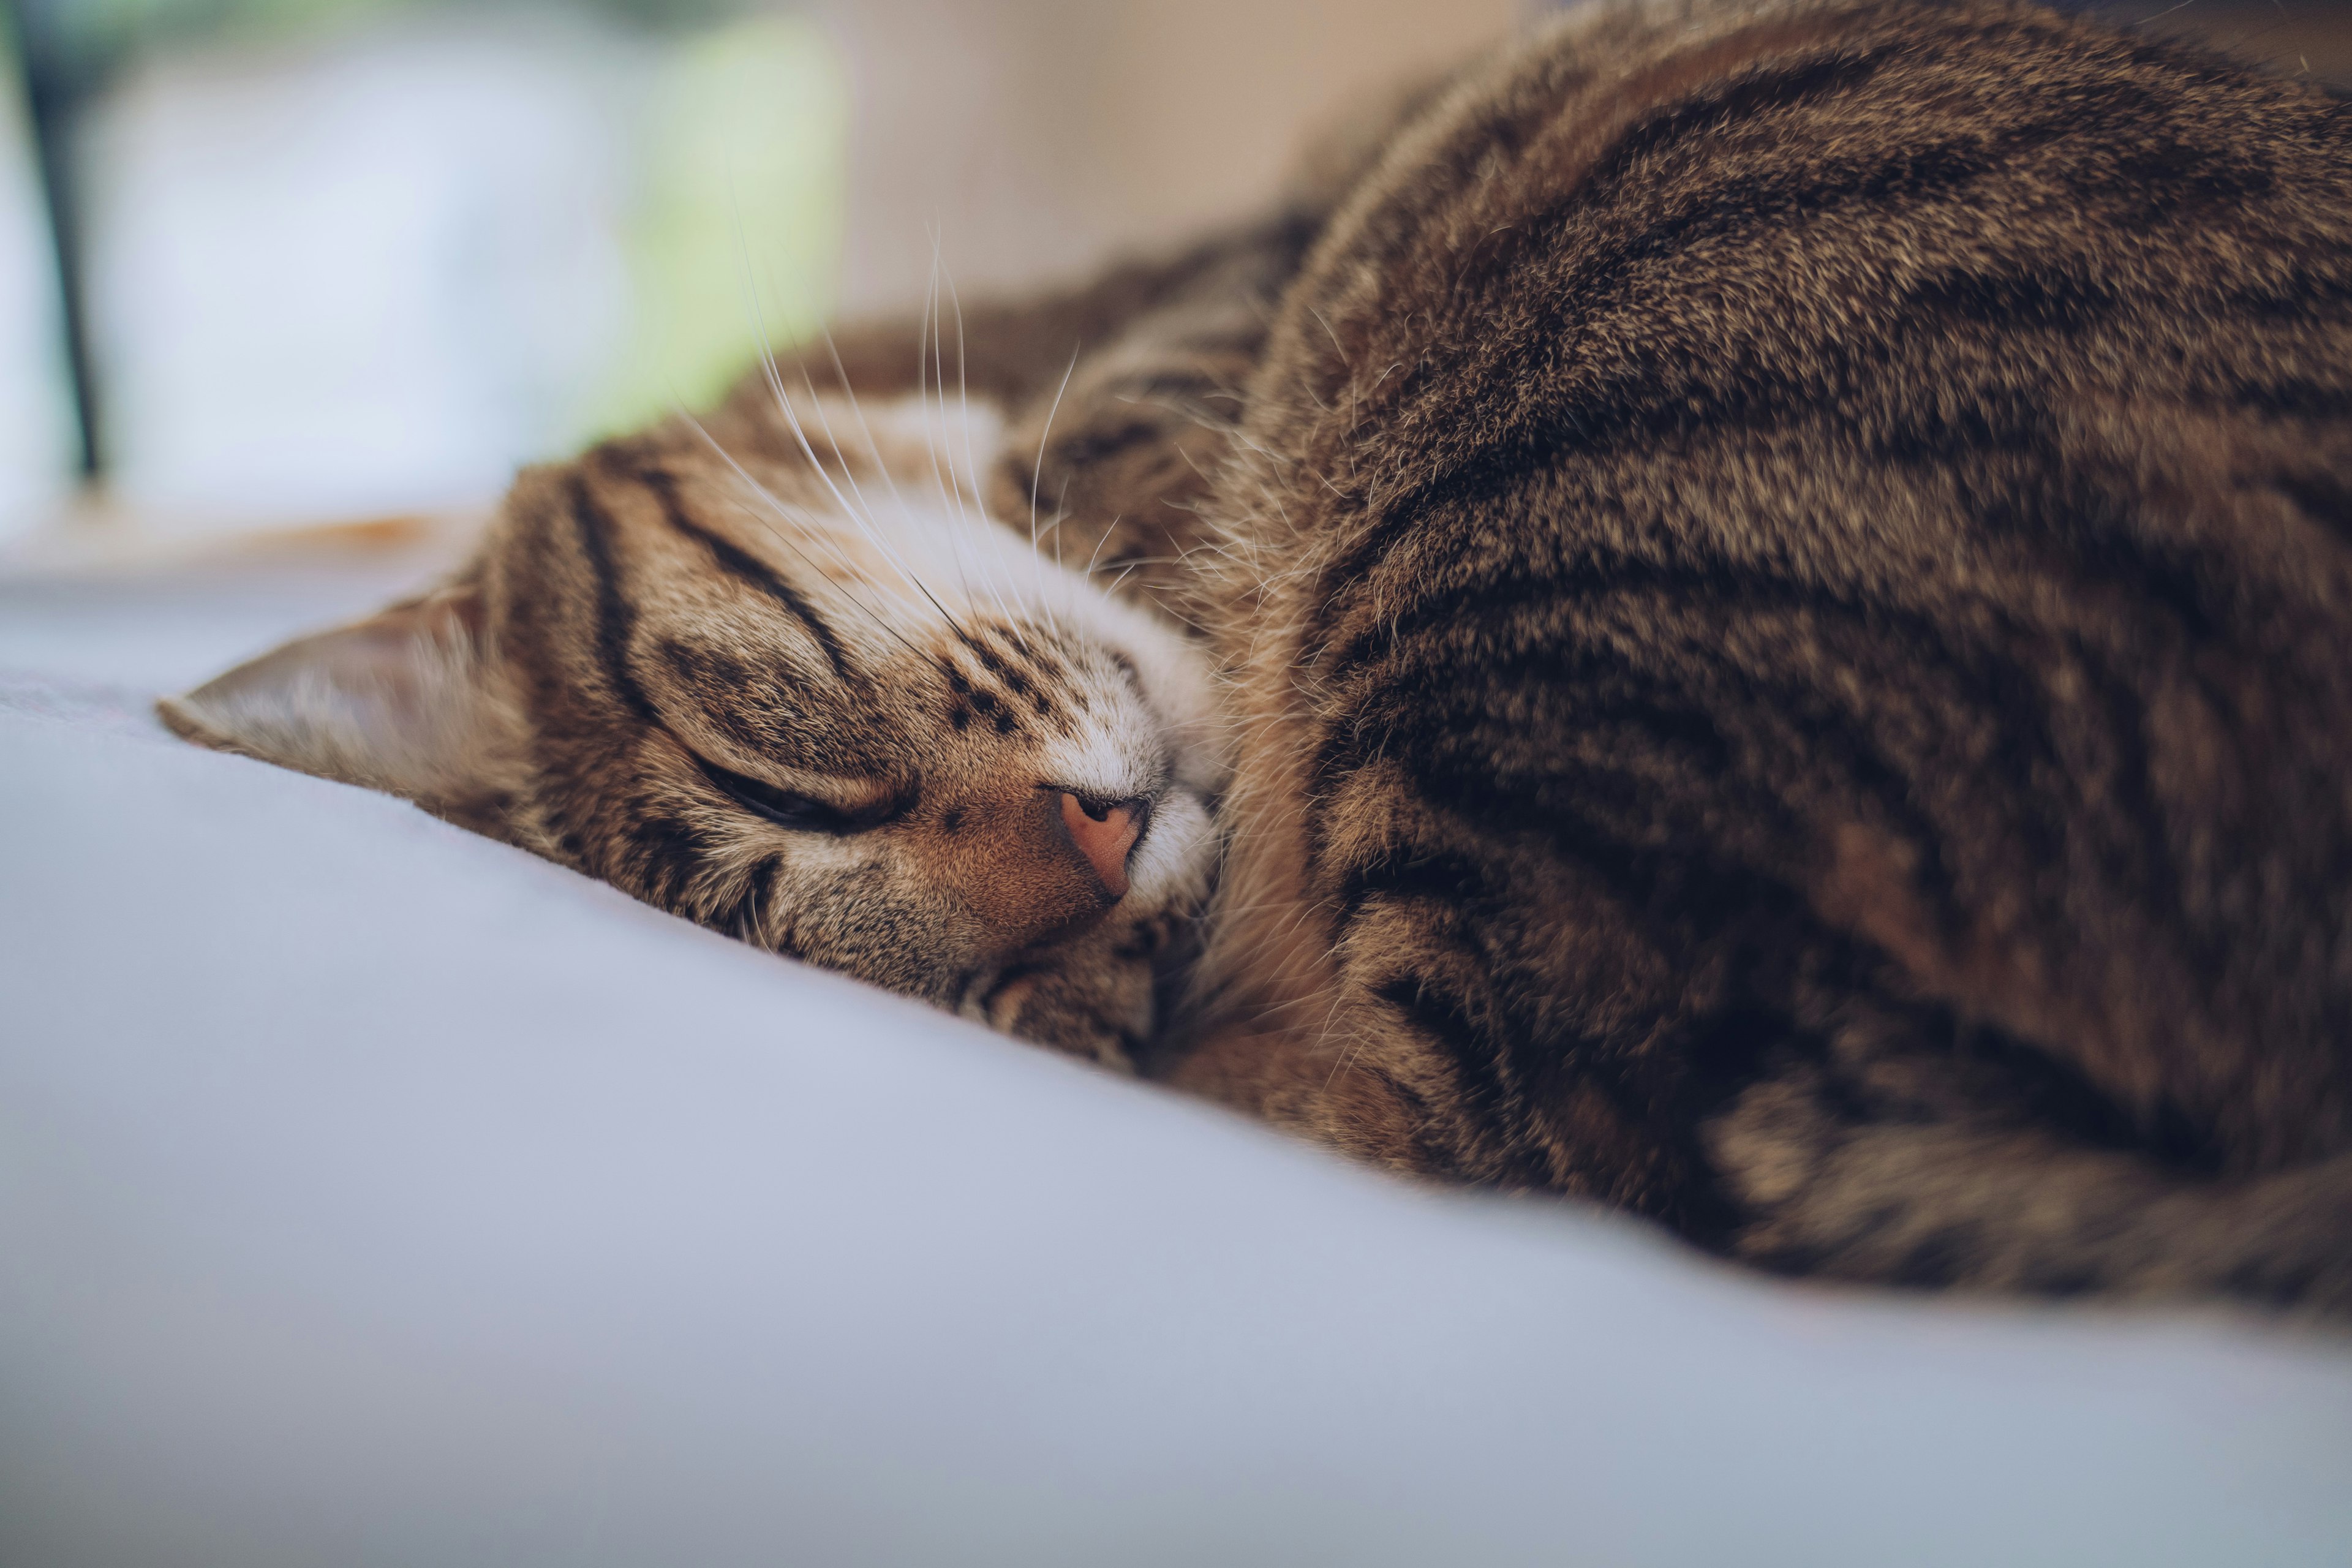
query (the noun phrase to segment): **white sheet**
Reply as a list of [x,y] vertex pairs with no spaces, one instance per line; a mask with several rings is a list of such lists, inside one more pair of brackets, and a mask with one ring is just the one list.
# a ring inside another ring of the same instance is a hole
[[0,1563],[35,1565],[965,1563],[2340,1564],[2352,1558],[2352,1344],[2220,1316],[1993,1309],[1776,1286],[1717,1269],[1634,1228],[1566,1207],[1444,1197],[1392,1185],[1206,1109],[1084,1070],[835,977],[766,958],[387,799],[176,745],[146,722],[135,700],[373,595],[372,583],[218,580],[0,591]]

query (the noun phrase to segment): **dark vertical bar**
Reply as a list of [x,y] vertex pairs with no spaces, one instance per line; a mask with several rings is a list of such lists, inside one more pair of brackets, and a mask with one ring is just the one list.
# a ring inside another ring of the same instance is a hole
[[95,479],[102,473],[105,452],[89,333],[81,262],[80,208],[70,142],[74,121],[84,99],[85,73],[78,70],[58,35],[50,5],[43,0],[7,0],[55,254],[66,347],[80,441],[80,466],[86,479]]

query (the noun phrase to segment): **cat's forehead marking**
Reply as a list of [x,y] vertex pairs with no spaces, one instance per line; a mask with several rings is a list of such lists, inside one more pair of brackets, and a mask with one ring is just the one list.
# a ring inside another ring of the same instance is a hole
[[975,623],[956,626],[935,656],[950,694],[948,714],[951,726],[962,731],[978,719],[1004,735],[1019,732],[1033,725],[1053,733],[1070,734],[1088,705],[1085,685],[1076,677],[1072,660],[1055,651],[1052,634],[1043,628]]
[[729,468],[672,461],[657,449],[618,448],[603,466],[625,489],[644,618],[635,636],[674,707],[696,710],[687,728],[741,767],[809,768],[843,776],[989,774],[1112,800],[1159,795],[1172,779],[1163,709],[1188,705],[1171,685],[1162,633],[1106,599],[1085,574],[1055,563],[1019,530],[986,515],[972,468],[993,459],[1001,437],[992,415],[908,399],[856,409],[824,400],[802,420],[826,473],[793,452],[753,453]]

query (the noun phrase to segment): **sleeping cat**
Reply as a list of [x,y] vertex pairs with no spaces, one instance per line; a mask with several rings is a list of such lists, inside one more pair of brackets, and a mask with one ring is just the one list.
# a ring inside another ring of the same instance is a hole
[[1327,145],[1269,217],[1058,295],[869,329],[763,368],[728,405],[523,475],[469,568],[428,595],[276,652],[163,708],[187,737],[400,794],[716,928],[1108,1064],[1139,1068],[1394,1170],[1620,1205],[1724,1254],[1789,1273],[2044,1293],[2219,1294],[2325,1313],[2352,1310],[2352,106],[2202,54],[2013,4],[1832,0],[1589,9],[1401,99]]

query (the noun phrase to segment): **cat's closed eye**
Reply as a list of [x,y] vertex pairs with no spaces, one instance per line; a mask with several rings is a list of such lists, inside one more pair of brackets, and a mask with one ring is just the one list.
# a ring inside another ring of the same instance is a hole
[[843,837],[872,830],[903,816],[912,803],[912,791],[895,792],[867,805],[849,808],[812,795],[779,787],[724,768],[698,755],[694,760],[709,783],[749,812],[778,826],[795,831]]

